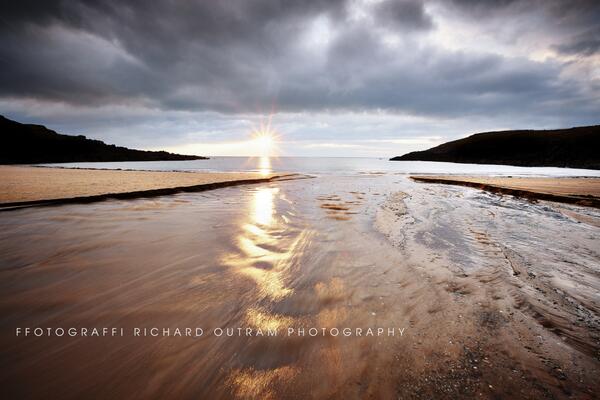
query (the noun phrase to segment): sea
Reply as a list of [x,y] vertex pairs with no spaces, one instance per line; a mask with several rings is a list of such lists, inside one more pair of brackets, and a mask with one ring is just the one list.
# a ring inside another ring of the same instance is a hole
[[414,161],[390,161],[385,158],[351,157],[213,157],[207,160],[174,161],[130,162],[83,162],[77,163],[41,164],[45,166],[57,166],[69,168],[88,168],[136,170],[216,172],[291,172],[318,175],[351,175],[359,173],[371,173],[376,172],[406,174],[471,174],[497,176],[544,176],[563,177],[600,176],[600,170],[592,170],[550,167],[522,167],[503,165],[491,165]]

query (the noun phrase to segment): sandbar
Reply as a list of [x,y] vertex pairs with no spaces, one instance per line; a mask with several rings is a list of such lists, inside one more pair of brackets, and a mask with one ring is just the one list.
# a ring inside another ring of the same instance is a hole
[[0,208],[59,203],[96,201],[108,198],[128,198],[170,194],[183,191],[196,191],[213,189],[233,185],[267,182],[276,177],[276,174],[253,172],[178,172],[90,169],[37,167],[33,166],[0,166]]
[[463,176],[418,175],[410,177],[414,180],[420,182],[450,184],[473,187],[497,193],[508,194],[535,200],[544,200],[575,204],[600,208],[600,178],[560,178],[538,177],[497,177]]

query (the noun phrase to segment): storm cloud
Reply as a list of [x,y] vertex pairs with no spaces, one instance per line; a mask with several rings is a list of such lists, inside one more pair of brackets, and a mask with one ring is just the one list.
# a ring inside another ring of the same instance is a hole
[[[600,108],[599,35],[600,6],[594,1],[436,1],[396,0],[272,1],[262,0],[188,1],[93,1],[4,2],[0,11],[0,112],[19,118],[54,121],[60,128],[82,111],[97,110],[98,115],[110,118],[110,108],[118,107],[124,118],[133,122],[149,116],[161,126],[172,120],[174,125],[147,137],[159,137],[167,132],[179,142],[187,137],[181,121],[187,119],[213,118],[215,125],[199,132],[217,132],[222,120],[236,121],[276,111],[286,121],[293,115],[300,116],[293,131],[300,135],[302,122],[312,115],[351,115],[376,113],[393,118],[465,119],[485,122],[466,129],[509,126],[538,120],[536,128],[559,124],[582,125],[596,122]],[[99,130],[97,118],[78,118],[77,130]],[[346,134],[334,126],[327,132],[319,131],[327,140]],[[112,131],[108,121],[103,131]]]

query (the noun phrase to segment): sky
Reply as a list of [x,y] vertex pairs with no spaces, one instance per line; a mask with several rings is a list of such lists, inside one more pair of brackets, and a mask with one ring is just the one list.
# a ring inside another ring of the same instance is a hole
[[0,4],[0,114],[20,122],[42,124],[61,133],[78,134],[133,148],[158,149],[197,155],[257,155],[256,132],[267,130],[277,137],[277,156],[360,156],[389,157],[427,148],[477,132],[511,129],[545,129],[600,124],[600,1],[594,0],[328,0],[186,0],[122,1],[118,0],[46,1],[19,0]]

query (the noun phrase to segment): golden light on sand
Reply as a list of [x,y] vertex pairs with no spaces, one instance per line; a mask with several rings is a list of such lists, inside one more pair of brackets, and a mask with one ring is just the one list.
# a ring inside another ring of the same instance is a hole
[[248,324],[258,329],[265,331],[273,330],[273,331],[285,328],[286,327],[292,326],[294,322],[294,318],[270,313],[256,308],[253,308],[248,310],[246,314],[246,319]]

